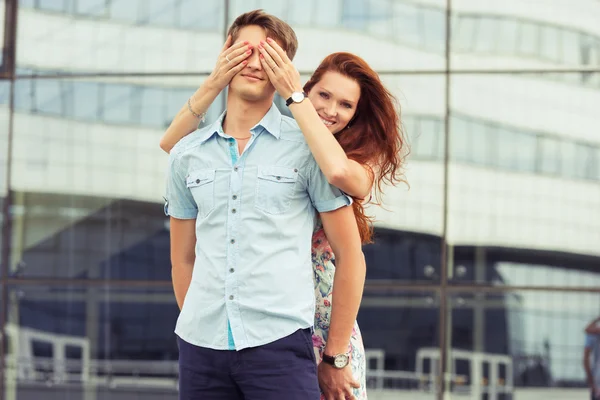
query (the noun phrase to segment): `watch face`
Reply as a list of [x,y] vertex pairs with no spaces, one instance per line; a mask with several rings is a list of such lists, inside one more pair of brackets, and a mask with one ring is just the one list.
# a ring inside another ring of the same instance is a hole
[[348,356],[346,355],[336,355],[334,363],[336,368],[344,368],[348,363]]
[[294,102],[299,102],[303,101],[304,97],[304,94],[301,92],[294,92],[291,97]]

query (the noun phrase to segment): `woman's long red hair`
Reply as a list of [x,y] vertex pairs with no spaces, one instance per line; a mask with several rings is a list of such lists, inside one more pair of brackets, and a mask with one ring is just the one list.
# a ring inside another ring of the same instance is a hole
[[[381,200],[382,183],[393,185],[404,181],[403,166],[406,155],[406,142],[401,124],[400,107],[395,97],[385,88],[376,72],[361,58],[350,53],[338,52],[327,56],[321,63],[304,87],[304,91],[308,93],[322,78],[325,73],[330,71],[339,73],[357,82],[361,90],[356,112],[348,126],[334,135],[349,158],[361,164],[369,166],[374,172],[375,199],[378,204]],[[361,238],[363,243],[372,243],[373,226],[373,220],[365,212],[361,199],[354,198],[353,207]]]

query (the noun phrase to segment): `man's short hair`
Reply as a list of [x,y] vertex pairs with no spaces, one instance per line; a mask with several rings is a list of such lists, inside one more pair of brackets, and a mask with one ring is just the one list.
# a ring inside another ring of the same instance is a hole
[[266,32],[268,36],[276,40],[286,52],[290,60],[293,60],[297,50],[298,44],[297,38],[295,33],[291,26],[282,20],[259,9],[245,13],[237,17],[229,29],[228,34],[232,36],[232,43],[236,41],[240,31],[243,27],[253,25],[262,27]]

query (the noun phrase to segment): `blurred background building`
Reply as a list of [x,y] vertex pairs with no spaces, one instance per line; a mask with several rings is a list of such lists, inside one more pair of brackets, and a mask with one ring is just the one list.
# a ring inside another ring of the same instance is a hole
[[[158,147],[159,138],[183,103],[212,70],[229,25],[240,13],[261,7],[287,21],[295,28],[301,45],[294,63],[306,79],[327,53],[349,50],[367,59],[402,103],[402,116],[412,149],[406,171],[410,187],[387,188],[384,208],[370,208],[377,218],[375,244],[365,247],[369,274],[359,318],[369,358],[370,399],[439,399],[440,370],[445,377],[445,389],[451,398],[480,400],[589,399],[582,365],[584,326],[600,312],[600,0],[5,0],[0,9],[3,44],[0,89],[0,195],[2,230],[0,253],[0,399],[177,399],[177,348],[173,330],[178,313],[171,287],[168,220],[161,211],[167,157]],[[210,109],[209,122],[223,110],[222,98]]]

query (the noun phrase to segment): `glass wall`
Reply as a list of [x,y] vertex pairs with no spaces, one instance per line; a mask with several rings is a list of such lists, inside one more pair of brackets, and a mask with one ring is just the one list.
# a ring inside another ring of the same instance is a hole
[[[363,247],[367,263],[367,283],[358,319],[366,349],[369,398],[373,400],[465,398],[490,400],[589,399],[583,364],[584,328],[600,314],[600,136],[597,131],[600,96],[600,4],[597,0],[528,2],[481,0],[444,0],[307,0],[168,0],[6,0],[18,6],[17,36],[8,39],[17,45],[15,80],[0,80],[0,235],[0,341],[2,374],[0,400],[61,399],[177,399],[177,350],[173,331],[178,312],[170,285],[169,224],[162,210],[167,156],[157,147],[160,137],[182,105],[211,72],[230,23],[241,13],[261,7],[289,22],[298,34],[299,48],[294,62],[305,81],[325,56],[336,51],[351,51],[367,60],[398,100],[410,150],[404,170],[408,184],[384,188],[383,204],[366,207],[375,218],[375,243]],[[206,120],[212,123],[224,109],[224,95],[213,103]],[[0,29],[4,28],[4,9],[0,11]],[[275,103],[289,115],[280,97]]]

